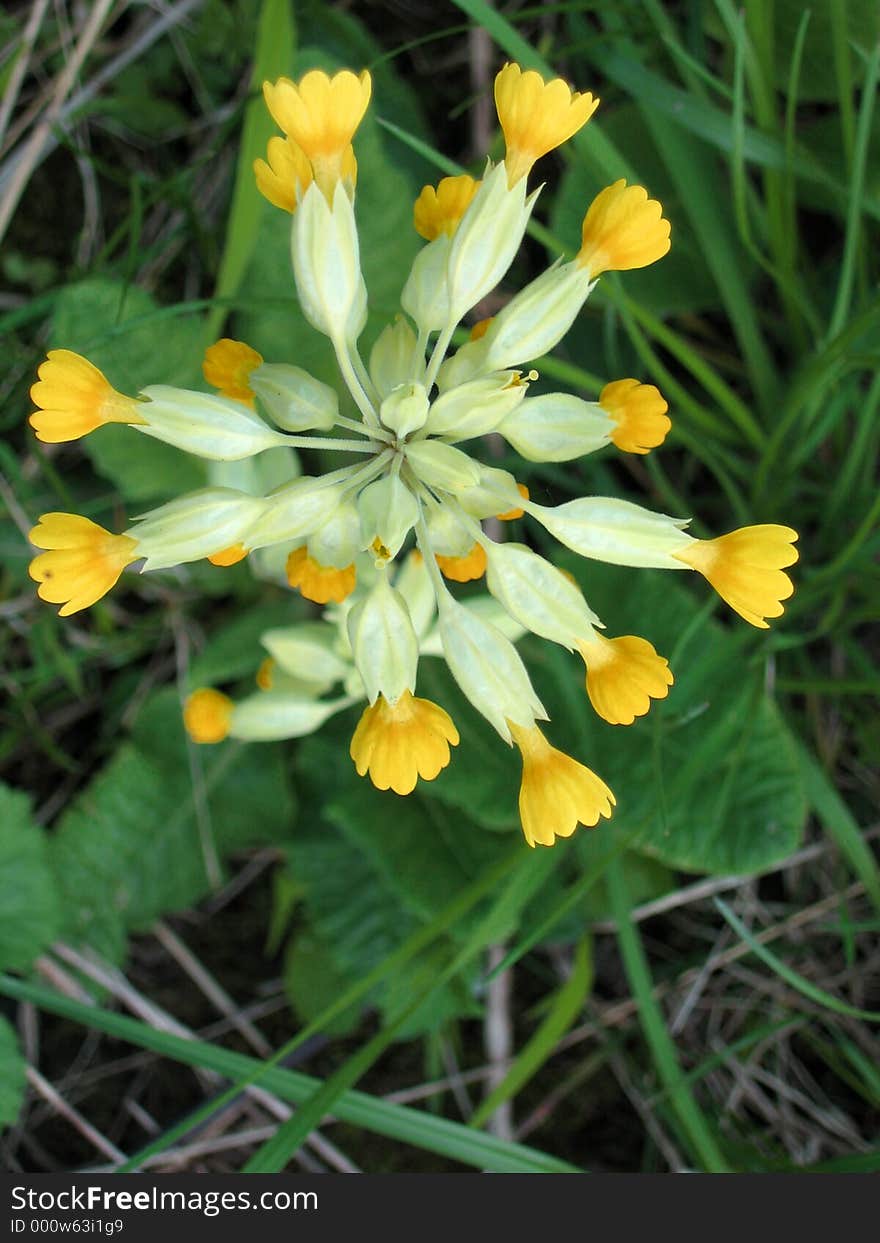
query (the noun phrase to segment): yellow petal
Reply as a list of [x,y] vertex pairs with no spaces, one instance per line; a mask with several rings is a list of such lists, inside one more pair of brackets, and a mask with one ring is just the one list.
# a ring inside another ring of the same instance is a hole
[[784,610],[781,602],[793,595],[794,585],[782,570],[798,561],[798,552],[792,545],[798,538],[798,533],[789,527],[773,524],[765,524],[742,528],[712,540],[695,540],[683,550],[674,554],[676,558],[700,572],[727,603],[749,623],[759,628],[768,628],[767,618],[779,617]]
[[83,357],[70,350],[51,350],[38,369],[39,380],[31,387],[30,396],[39,410],[32,413],[29,420],[39,440],[48,443],[61,443],[75,440],[108,423],[140,424],[144,422],[137,413],[137,401],[118,392],[111,386],[101,371]]
[[557,837],[571,837],[579,823],[592,828],[601,817],[610,817],[616,800],[611,791],[597,775],[571,757],[551,746],[537,726],[525,728],[508,721],[513,738],[522,755],[523,770],[519,801],[520,818],[527,843],[533,848],[536,844],[551,846]]
[[582,224],[582,245],[576,261],[594,277],[607,270],[626,270],[647,266],[665,255],[670,248],[670,223],[662,217],[662,207],[659,202],[648,198],[647,191],[641,186],[629,186],[621,179],[602,191],[591,204]]
[[194,742],[202,744],[213,744],[224,740],[228,736],[234,704],[227,696],[213,689],[203,688],[192,693],[185,702],[183,716],[185,728]]
[[445,556],[437,555],[435,559],[444,576],[452,581],[463,583],[479,579],[485,574],[487,567],[487,555],[481,543],[474,543],[470,551],[463,556]]
[[522,71],[519,65],[510,62],[504,66],[495,78],[495,101],[499,119],[505,138],[508,182],[511,187],[528,173],[535,161],[570,138],[589,120],[600,101],[591,94],[574,92],[561,78],[546,83],[535,70]]
[[416,231],[430,242],[443,234],[452,236],[475,194],[480,183],[467,175],[444,177],[436,187],[425,185],[414,204],[414,223]]
[[368,774],[374,785],[381,790],[390,789],[401,795],[411,793],[419,778],[432,781],[450,762],[450,746],[458,745],[459,735],[448,713],[431,701],[414,697],[409,691],[405,692],[393,706],[381,696],[363,712],[352,739],[350,753],[360,776]]
[[354,589],[356,584],[356,566],[352,564],[341,569],[324,566],[309,556],[307,546],[302,546],[289,554],[286,564],[286,573],[289,585],[297,590],[307,599],[320,604],[325,604],[329,602],[340,603],[346,599]]
[[262,364],[263,358],[258,352],[244,342],[223,338],[206,349],[202,366],[204,379],[224,397],[252,404],[254,395],[249,383],[250,373]]
[[621,451],[638,454],[646,454],[652,449],[662,444],[672,424],[667,415],[668,404],[655,386],[641,383],[637,380],[631,378],[608,383],[599,395],[599,404],[615,421],[616,425],[611,434],[612,441]]
[[674,680],[666,659],[658,655],[653,646],[645,639],[632,635],[610,639],[597,634],[591,642],[578,645],[587,669],[586,687],[592,706],[601,717],[610,723],[628,725],[649,711],[653,699],[665,698]]

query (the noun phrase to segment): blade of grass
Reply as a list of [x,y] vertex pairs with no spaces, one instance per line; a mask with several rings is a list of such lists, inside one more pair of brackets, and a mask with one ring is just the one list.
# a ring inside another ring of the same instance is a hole
[[[251,86],[252,95],[245,107],[244,121],[223,253],[219,269],[215,293],[218,298],[232,298],[238,290],[257,243],[263,200],[256,187],[252,166],[255,159],[264,156],[268,139],[275,129],[262,98],[262,82],[290,72],[294,56],[295,34],[290,0],[263,0],[258,23]],[[227,306],[213,306],[207,318],[205,333],[208,343],[218,336],[228,312]]]
[[484,1100],[470,1119],[469,1126],[477,1128],[482,1127],[499,1106],[516,1095],[553,1054],[559,1042],[580,1012],[591,989],[593,978],[593,963],[590,938],[584,936],[576,947],[571,975],[557,993],[545,1018],[517,1056],[504,1078]]
[[626,974],[634,997],[638,1003],[640,1021],[659,1077],[668,1092],[670,1103],[697,1158],[706,1172],[717,1173],[729,1172],[729,1168],[710,1126],[691,1093],[677,1059],[675,1047],[653,993],[653,985],[647,960],[638,931],[630,917],[630,901],[621,861],[614,858],[608,869],[608,880],[613,914],[618,926],[618,940]]
[[[209,1069],[240,1082],[260,1081],[264,1088],[291,1104],[298,1104],[315,1091],[319,1081],[302,1073],[278,1067],[267,1069],[257,1059],[198,1040],[189,1040],[148,1026],[136,1020],[56,994],[48,988],[0,974],[0,994],[18,1000],[30,1002],[44,1010],[184,1064]],[[451,1121],[354,1091],[343,1094],[333,1108],[338,1119],[369,1131],[443,1155],[473,1167],[500,1173],[574,1173],[583,1172],[567,1163],[527,1146],[506,1142]]]
[[880,912],[880,868],[870,848],[864,840],[859,826],[816,759],[802,743],[797,743],[798,758],[807,799],[826,831],[834,840],[856,875],[863,884],[876,909]]
[[815,1003],[838,1014],[860,1019],[869,1022],[880,1022],[880,1012],[868,1011],[852,1006],[813,984],[791,968],[775,954],[757,940],[722,899],[715,897],[714,902],[719,911],[737,934],[764,963],[797,991]]

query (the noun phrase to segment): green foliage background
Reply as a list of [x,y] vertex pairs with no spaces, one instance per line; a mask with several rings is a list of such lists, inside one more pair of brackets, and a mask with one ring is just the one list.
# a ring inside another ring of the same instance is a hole
[[[877,617],[880,302],[876,296],[880,153],[874,110],[880,51],[876,5],[840,2],[579,4],[560,6],[549,36],[534,45],[528,11],[506,17],[478,0],[461,1],[445,18],[481,24],[504,56],[600,89],[604,106],[549,172],[530,245],[505,283],[511,289],[573,245],[590,198],[617,175],[647,184],[673,222],[673,253],[649,270],[604,279],[555,359],[538,364],[544,385],[594,397],[603,381],[627,374],[657,383],[670,401],[675,427],[664,449],[627,467],[608,453],[564,468],[501,459],[546,503],[604,490],[694,517],[698,534],[758,521],[787,521],[802,533],[797,595],[770,634],[741,626],[692,581],[583,563],[554,551],[617,633],[642,633],[672,660],[675,691],[632,729],[610,727],[590,713],[577,660],[531,639],[521,647],[553,720],[553,741],[595,766],[619,796],[612,824],[533,855],[522,847],[516,811],[517,758],[473,715],[439,661],[425,660],[418,690],[448,707],[462,734],[451,768],[403,802],[358,780],[347,758],[351,714],[298,745],[190,747],[179,724],[182,695],[204,681],[237,692],[252,682],[262,630],[306,615],[308,606],[238,568],[194,567],[124,586],[123,605],[102,602],[76,628],[31,605],[0,641],[10,695],[0,720],[0,753],[9,785],[0,786],[0,963],[9,996],[26,996],[31,965],[58,938],[124,967],[129,936],[204,899],[253,846],[277,849],[276,903],[267,920],[303,1040],[312,1026],[336,1036],[359,1030],[365,1006],[379,1011],[379,1032],[321,1086],[287,1086],[305,1104],[248,1167],[282,1169],[317,1118],[354,1101],[353,1084],[391,1042],[427,1037],[481,1014],[487,946],[505,943],[509,963],[543,946],[580,944],[573,981],[548,997],[534,1047],[523,1049],[505,1090],[511,1095],[536,1072],[584,1004],[592,982],[589,922],[613,916],[625,929],[629,905],[666,894],[686,875],[766,873],[798,847],[811,811],[880,910],[877,866],[862,837],[879,741],[877,718],[859,707],[879,686],[867,625]],[[155,381],[199,387],[202,348],[222,330],[336,384],[332,354],[299,314],[288,268],[288,220],[257,197],[249,167],[272,131],[252,90],[215,141],[224,149],[242,131],[226,225],[198,217],[187,166],[150,175],[95,164],[128,208],[88,270],[11,247],[3,266],[30,296],[0,319],[23,369],[15,400],[4,405],[3,473],[26,514],[67,507],[108,524],[205,481],[203,465],[160,443],[111,428],[56,456],[21,438],[27,376],[45,346],[83,351],[124,391]],[[374,105],[358,136],[358,213],[371,310],[366,346],[392,314],[417,245],[410,205],[424,181],[436,180],[459,116],[438,84],[408,80],[359,17],[330,6],[265,0],[261,6],[205,4],[187,35],[209,99],[224,100],[252,54],[252,82],[317,66],[368,65],[374,73]],[[736,1168],[739,1158],[684,1080],[655,1002],[638,937],[630,928],[619,945],[657,1075],[671,1101],[672,1124],[699,1169]],[[168,50],[160,44],[88,107],[139,138],[161,137],[187,120],[174,93]],[[135,283],[144,213],[165,197],[179,204],[214,298]],[[409,1141],[478,1165],[553,1160],[434,1135],[425,1114]],[[22,1059],[6,1021],[0,1027],[0,1120],[15,1119],[24,1087]],[[4,598],[25,596],[28,551],[12,512],[1,528]],[[42,724],[69,703],[85,703],[86,739]],[[831,704],[846,744],[829,750],[824,724]],[[406,1128],[406,1119],[383,1123],[368,1101],[366,1126]],[[36,820],[25,787],[52,813]]]

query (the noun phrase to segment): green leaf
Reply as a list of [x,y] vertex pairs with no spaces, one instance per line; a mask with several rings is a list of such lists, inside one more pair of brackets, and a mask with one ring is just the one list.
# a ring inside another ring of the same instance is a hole
[[0,1127],[14,1124],[20,1112],[23,1103],[26,1085],[25,1062],[20,1050],[15,1032],[7,1020],[0,1015]]
[[[285,991],[295,1010],[305,1023],[309,1023],[325,1011],[350,983],[350,979],[340,972],[334,954],[311,933],[303,931],[292,938],[286,950],[283,975]],[[360,1019],[360,1007],[353,1006],[331,1020],[323,1029],[328,1036],[347,1035],[355,1029]]]
[[[53,345],[83,354],[106,374],[109,381],[119,390],[134,395],[141,387],[154,383],[201,388],[201,323],[194,316],[176,316],[171,328],[168,313],[160,310],[151,295],[138,287],[96,276],[68,286],[58,295],[52,330]],[[83,446],[98,472],[116,485],[125,500],[138,502],[169,497],[204,485],[207,475],[202,461],[127,427],[104,427],[84,439]]]
[[[259,238],[263,199],[256,187],[253,166],[255,158],[265,158],[268,138],[277,131],[262,96],[261,86],[264,80],[273,80],[290,72],[293,62],[295,36],[291,0],[263,0],[260,10],[251,82],[252,96],[246,107],[223,253],[217,280],[216,298],[229,298],[236,294]],[[205,327],[205,338],[209,345],[217,336],[228,313],[226,306],[212,308]]]
[[234,742],[196,750],[191,771],[177,692],[170,690],[157,694],[140,713],[133,739],[121,745],[112,759],[66,811],[52,840],[51,857],[67,913],[67,935],[88,943],[115,962],[124,958],[126,930],[144,928],[164,913],[189,906],[209,892],[219,878],[214,869],[215,861],[246,846],[284,840],[289,836],[294,808],[279,747],[263,745],[245,748]]
[[[400,1106],[357,1091],[347,1091],[334,1102],[333,1112],[340,1120],[384,1136],[443,1155],[477,1169],[501,1173],[577,1173],[577,1168],[551,1155],[521,1144],[506,1142],[420,1110]],[[31,1001],[41,1008],[171,1058],[183,1064],[205,1067],[232,1079],[258,1082],[269,1091],[296,1105],[309,1098],[320,1084],[314,1077],[279,1067],[265,1069],[258,1060],[205,1042],[189,1040],[151,1028],[136,1020],[55,994],[52,990],[0,975],[0,993],[11,998]]]
[[47,840],[43,831],[32,819],[28,796],[0,782],[0,968],[25,971],[42,951],[58,935],[59,921],[58,896],[49,864]]

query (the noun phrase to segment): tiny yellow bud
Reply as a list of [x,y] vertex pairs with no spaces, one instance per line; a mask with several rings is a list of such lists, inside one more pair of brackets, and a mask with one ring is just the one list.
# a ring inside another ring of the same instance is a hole
[[248,550],[240,543],[236,543],[208,556],[208,561],[212,564],[219,567],[227,567],[236,564],[242,560],[247,556]]
[[429,242],[443,234],[452,236],[475,194],[480,183],[467,174],[442,178],[436,188],[428,184],[423,188],[414,205],[414,225],[417,232]]
[[[497,515],[498,521],[514,521],[524,516],[524,510],[521,508],[513,508]],[[530,494],[528,486],[521,483],[517,483],[517,489],[524,500],[528,501],[530,498]]]
[[356,568],[353,563],[342,569],[324,566],[309,556],[307,546],[302,546],[289,554],[286,564],[286,575],[290,586],[299,590],[300,594],[315,603],[325,604],[331,601],[341,603],[352,593],[356,584]]
[[250,374],[263,363],[262,356],[245,342],[223,338],[206,349],[202,366],[204,379],[224,397],[253,405],[254,393],[249,383]]
[[476,542],[465,556],[447,556],[437,555],[435,559],[444,576],[449,580],[461,583],[478,580],[485,575],[487,567],[487,556],[482,544]]
[[600,394],[598,403],[615,422],[616,426],[611,433],[612,442],[622,451],[637,454],[646,454],[652,449],[662,444],[672,425],[667,415],[668,404],[655,386],[641,383],[633,378],[608,383]]
[[183,713],[184,726],[193,741],[200,744],[212,744],[221,742],[228,736],[234,705],[229,697],[215,689],[203,688],[192,693],[185,702]]

